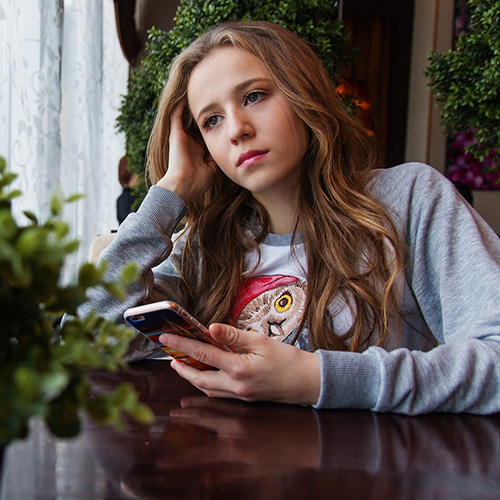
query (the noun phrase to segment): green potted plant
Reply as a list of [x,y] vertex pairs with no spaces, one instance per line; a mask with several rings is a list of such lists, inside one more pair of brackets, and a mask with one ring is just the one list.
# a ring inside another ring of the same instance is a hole
[[[166,81],[172,60],[183,49],[203,32],[209,28],[224,21],[237,20],[263,20],[278,23],[292,30],[312,45],[334,79],[339,67],[351,60],[354,51],[347,46],[348,34],[342,21],[338,19],[338,0],[283,0],[279,1],[257,0],[181,0],[175,19],[176,24],[170,31],[165,32],[154,29],[150,30],[147,55],[140,68],[133,71],[129,80],[128,92],[123,99],[118,120],[118,129],[125,133],[126,141],[126,153],[130,171],[140,176],[144,175],[146,145],[153,125],[160,93]],[[133,190],[139,201],[145,194],[144,182]],[[348,96],[345,102],[352,102]]]
[[500,17],[500,0],[468,0],[466,6],[470,14],[470,23],[468,29],[456,39],[455,46],[444,54],[431,53],[429,57],[430,63],[426,70],[426,74],[431,80],[430,85],[436,97],[436,102],[440,109],[442,123],[451,140],[459,135],[464,139],[465,154],[469,155],[469,161],[480,164],[484,175],[495,178],[499,176],[500,144],[500,88],[498,84],[500,80],[500,27],[498,21]]
[[[8,172],[4,159],[0,157],[0,447],[2,451],[11,440],[25,437],[28,431],[28,422],[33,417],[43,418],[49,429],[58,437],[74,437],[80,430],[79,412],[83,411],[98,422],[124,426],[124,413],[140,422],[147,423],[152,421],[152,411],[139,401],[133,387],[125,384],[108,394],[91,394],[90,373],[95,370],[113,371],[123,367],[122,357],[127,349],[133,333],[125,327],[103,319],[95,312],[84,318],[79,317],[77,309],[86,299],[86,291],[89,287],[102,286],[117,297],[124,296],[129,283],[135,279],[135,266],[126,267],[119,282],[108,282],[104,280],[105,265],[97,267],[89,263],[82,265],[75,284],[61,285],[61,274],[66,256],[76,250],[78,242],[68,238],[68,225],[60,218],[63,202],[54,195],[51,204],[51,215],[43,224],[31,213],[25,213],[27,222],[23,225],[18,223],[12,211],[12,200],[22,193],[9,187],[16,175]],[[63,314],[69,314],[68,319],[61,324]],[[66,201],[75,201],[79,196],[75,196]]]

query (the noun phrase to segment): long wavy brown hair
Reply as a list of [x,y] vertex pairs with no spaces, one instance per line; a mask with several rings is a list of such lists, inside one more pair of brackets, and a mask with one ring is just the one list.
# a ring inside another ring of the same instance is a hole
[[[157,116],[148,147],[148,173],[152,183],[157,182],[168,169],[170,117],[177,104],[186,98],[189,79],[193,70],[207,55],[221,47],[233,46],[250,52],[265,66],[295,112],[309,129],[310,141],[303,164],[298,214],[292,243],[303,242],[306,250],[308,290],[306,312],[299,330],[307,325],[312,348],[361,351],[371,344],[383,345],[388,334],[389,318],[399,314],[395,279],[403,271],[405,263],[405,247],[387,213],[366,188],[372,169],[376,167],[375,147],[364,128],[346,107],[319,59],[307,44],[291,32],[275,24],[264,22],[233,22],[220,25],[198,38],[173,61],[167,83],[161,95]],[[244,258],[248,251],[256,251],[268,232],[269,225],[266,212],[247,190],[234,183],[220,172],[212,188],[189,205],[186,227],[186,239],[181,258],[177,263],[188,308],[204,323],[233,322],[230,311],[244,278]],[[350,329],[341,335],[333,331],[328,307],[336,297],[341,297],[352,311],[354,321]],[[185,114],[185,128],[201,141],[201,136],[188,110]]]

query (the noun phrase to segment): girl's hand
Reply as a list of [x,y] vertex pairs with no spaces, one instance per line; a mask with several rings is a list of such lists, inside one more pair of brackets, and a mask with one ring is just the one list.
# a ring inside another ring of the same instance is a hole
[[177,105],[170,118],[171,126],[169,140],[169,159],[168,168],[163,178],[156,184],[177,193],[187,205],[194,199],[208,190],[213,183],[218,172],[218,166],[207,152],[205,146],[197,141],[183,129],[182,115],[186,105],[184,101]]
[[171,365],[179,375],[187,380],[210,397],[234,398],[249,401],[259,400],[301,404],[315,404],[319,398],[321,378],[319,357],[315,354],[269,338],[259,333],[243,331],[224,324],[212,324],[209,329],[210,335],[219,342],[237,349],[238,353],[227,352],[206,343],[170,334],[162,334],[159,341],[219,370],[200,371],[180,361],[174,360]]

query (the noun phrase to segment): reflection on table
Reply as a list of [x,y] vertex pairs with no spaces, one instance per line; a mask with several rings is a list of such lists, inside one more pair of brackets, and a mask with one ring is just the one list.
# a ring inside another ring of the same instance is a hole
[[157,415],[155,423],[149,427],[133,426],[122,432],[85,421],[83,434],[75,440],[54,440],[39,421],[34,421],[29,439],[10,446],[3,472],[1,498],[11,500],[62,498],[81,499],[159,498],[168,499],[365,499],[500,499],[500,415],[486,417],[467,415],[436,414],[418,417],[409,417],[360,411],[317,411],[304,407],[262,403],[251,404],[227,400],[209,399],[181,379],[170,369],[168,361],[145,361],[131,366],[130,370],[116,374],[95,374],[95,391],[108,390],[124,381],[132,382]]

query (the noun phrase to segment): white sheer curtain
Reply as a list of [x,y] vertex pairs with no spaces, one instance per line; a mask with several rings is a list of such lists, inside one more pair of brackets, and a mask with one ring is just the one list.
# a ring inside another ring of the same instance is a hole
[[117,228],[116,199],[122,190],[118,182],[118,162],[124,151],[124,138],[115,131],[115,122],[121,95],[126,92],[128,65],[121,51],[117,35],[112,0],[0,0],[0,154],[6,158],[10,170],[18,174],[17,185],[25,195],[16,202],[16,211],[31,210],[42,220],[48,216],[51,195],[56,191],[66,197],[75,193],[85,194],[85,199],[65,207],[64,219],[70,224],[72,236],[82,241],[78,253],[68,260],[65,278],[71,278],[87,256],[90,242],[95,235],[109,232]]

